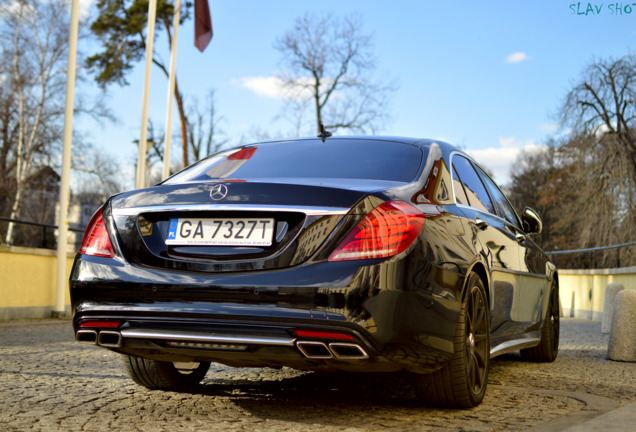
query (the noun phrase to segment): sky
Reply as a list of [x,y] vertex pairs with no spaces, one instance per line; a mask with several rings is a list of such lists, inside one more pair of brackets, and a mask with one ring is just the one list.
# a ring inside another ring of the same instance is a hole
[[[376,77],[397,80],[398,86],[386,108],[391,120],[377,134],[404,136],[445,140],[462,148],[493,173],[497,183],[508,184],[511,166],[522,148],[539,148],[559,132],[556,113],[565,96],[593,60],[622,57],[636,47],[636,3],[608,2],[574,2],[570,0],[496,1],[364,0],[312,1],[294,0],[209,0],[215,36],[202,54],[194,46],[192,21],[187,22],[179,28],[177,71],[179,85],[187,101],[197,98],[202,102],[211,90],[215,90],[215,108],[221,119],[220,127],[233,145],[258,130],[278,139],[288,137],[293,128],[281,115],[283,100],[271,87],[271,79],[281,66],[281,55],[273,46],[275,41],[293,27],[295,19],[307,13],[332,13],[336,18],[357,12],[362,18],[364,32],[373,35],[373,51],[377,60]],[[132,142],[139,137],[144,67],[142,60],[127,77],[130,85],[123,87],[113,85],[107,88],[107,104],[118,121],[96,123],[85,118],[76,120],[74,127],[94,147],[113,156],[119,165],[125,187],[132,187],[137,150]],[[155,66],[151,77],[150,117],[156,128],[165,128],[167,79]],[[164,33],[157,34],[156,50],[167,61],[169,54]],[[175,145],[172,150],[174,162],[179,159],[182,150]],[[173,136],[179,132],[175,105]],[[89,53],[100,48],[94,43],[83,48]]]

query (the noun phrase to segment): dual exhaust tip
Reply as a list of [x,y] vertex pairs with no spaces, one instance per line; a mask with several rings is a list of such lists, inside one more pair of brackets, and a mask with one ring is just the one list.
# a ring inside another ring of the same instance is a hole
[[299,341],[295,344],[301,352],[306,358],[313,359],[328,359],[351,360],[364,360],[369,358],[368,354],[360,345],[352,343],[345,343],[337,342],[327,343],[315,341]]
[[93,343],[99,346],[113,348],[117,348],[122,346],[122,337],[120,333],[116,331],[103,330],[99,332],[95,330],[86,330],[82,329],[77,331],[76,336],[76,341],[81,342]]

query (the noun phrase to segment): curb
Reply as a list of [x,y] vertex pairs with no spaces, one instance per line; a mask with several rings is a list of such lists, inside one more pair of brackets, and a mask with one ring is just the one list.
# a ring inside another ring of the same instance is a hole
[[564,431],[571,432],[607,432],[632,431],[636,429],[636,401],[596,417],[582,424],[577,425],[567,429]]
[[523,391],[540,395],[551,395],[567,397],[584,403],[585,407],[580,410],[525,430],[532,432],[583,432],[628,431],[635,430],[636,420],[636,401],[621,407],[617,400],[588,393],[513,387],[500,385],[493,385],[492,387],[510,391]]

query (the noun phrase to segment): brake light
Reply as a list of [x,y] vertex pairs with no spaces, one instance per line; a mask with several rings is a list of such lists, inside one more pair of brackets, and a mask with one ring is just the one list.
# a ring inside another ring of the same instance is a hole
[[366,216],[347,236],[330,256],[328,261],[342,261],[363,259],[384,258],[396,255],[404,251],[413,243],[420,233],[425,221],[425,215],[418,209],[404,201],[388,201],[377,207]]
[[251,158],[257,149],[257,147],[247,147],[249,148],[244,148],[234,153],[233,153],[226,158],[229,160],[247,160]]
[[99,209],[93,216],[87,227],[80,247],[79,252],[85,255],[89,255],[110,258],[114,257],[114,252],[105,224],[101,209]]

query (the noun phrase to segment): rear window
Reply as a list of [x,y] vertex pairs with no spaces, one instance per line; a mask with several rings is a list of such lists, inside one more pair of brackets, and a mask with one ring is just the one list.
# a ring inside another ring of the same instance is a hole
[[395,142],[374,140],[328,139],[325,143],[315,140],[276,142],[238,148],[215,154],[183,170],[167,180],[164,184],[172,184],[193,181],[203,181],[217,179],[305,178],[326,178],[371,179],[405,182],[411,182],[416,175],[423,157],[423,151],[417,146]]

